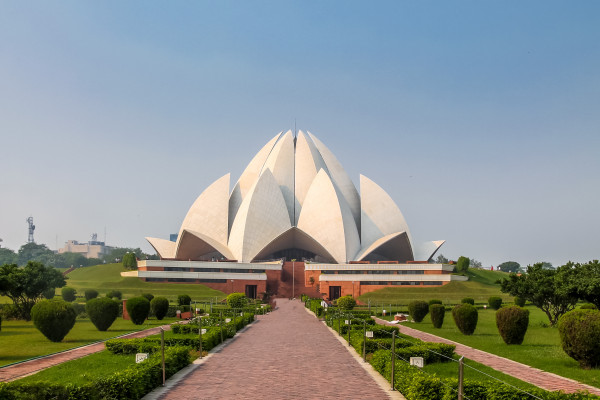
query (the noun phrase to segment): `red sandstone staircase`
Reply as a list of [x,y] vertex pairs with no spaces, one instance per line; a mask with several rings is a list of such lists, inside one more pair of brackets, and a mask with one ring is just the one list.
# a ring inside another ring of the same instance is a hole
[[313,297],[320,297],[320,295],[314,287],[305,287],[304,262],[284,262],[282,269],[281,281],[277,291],[277,297],[288,298],[294,296],[297,298],[304,294]]

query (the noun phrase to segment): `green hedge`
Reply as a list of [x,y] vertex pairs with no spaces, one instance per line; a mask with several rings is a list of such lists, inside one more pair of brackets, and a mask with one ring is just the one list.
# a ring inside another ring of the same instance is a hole
[[[405,396],[407,400],[447,400],[456,399],[458,383],[456,379],[442,378],[435,375],[427,374],[403,361],[397,359],[395,364],[394,385],[397,390]],[[531,400],[530,396],[514,388],[499,384],[495,381],[473,381],[465,380],[463,385],[465,398],[472,400]],[[529,393],[547,400],[591,400],[598,397],[587,393],[572,393],[550,392],[540,389],[530,389]],[[370,361],[371,365],[384,377],[389,381],[391,376],[391,354],[389,350],[378,350],[373,355]]]
[[[4,400],[44,400],[48,399],[73,400],[98,400],[102,399],[121,400],[140,399],[155,388],[162,384],[161,355],[157,353],[150,356],[148,360],[106,377],[97,379],[85,385],[79,386],[71,384],[57,384],[45,382],[22,383],[18,381],[6,383],[0,383],[0,398]],[[172,347],[165,350],[165,369],[167,378],[191,363],[188,347]]]

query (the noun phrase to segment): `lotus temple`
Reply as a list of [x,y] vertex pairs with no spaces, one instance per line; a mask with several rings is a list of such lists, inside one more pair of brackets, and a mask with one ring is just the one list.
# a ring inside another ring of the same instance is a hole
[[298,296],[302,293],[332,299],[348,294],[354,296],[391,286],[417,287],[438,286],[467,278],[451,274],[453,266],[429,263],[444,241],[415,242],[400,210],[390,196],[372,180],[361,175],[359,191],[332,152],[312,133],[299,131],[296,135],[289,131],[275,136],[255,155],[231,191],[229,174],[224,175],[204,190],[191,206],[180,228],[176,241],[154,238],[146,238],[159,255],[159,260],[138,261],[138,277],[148,282],[200,283],[227,293],[242,292],[253,298],[265,292],[283,297]]

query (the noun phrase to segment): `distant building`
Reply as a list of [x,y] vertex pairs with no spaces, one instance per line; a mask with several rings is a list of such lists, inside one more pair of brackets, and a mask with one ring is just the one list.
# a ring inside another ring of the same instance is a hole
[[170,234],[170,239],[168,239],[172,242],[177,242],[178,234],[176,233],[174,234]]
[[101,242],[96,240],[91,240],[86,243],[80,243],[75,240],[70,240],[66,242],[64,247],[58,250],[59,255],[60,254],[68,252],[81,254],[87,258],[101,258],[112,251],[114,247],[106,246],[105,242]]

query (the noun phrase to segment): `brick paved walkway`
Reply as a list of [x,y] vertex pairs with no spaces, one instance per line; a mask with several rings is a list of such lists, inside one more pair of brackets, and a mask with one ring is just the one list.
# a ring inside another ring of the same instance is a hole
[[359,364],[322,322],[306,312],[302,302],[277,299],[278,310],[261,317],[233,341],[212,356],[204,363],[199,365],[172,389],[163,395],[161,399],[310,399],[387,399],[388,395]]
[[392,324],[379,318],[374,319],[380,324],[398,326],[401,333],[426,341],[431,342],[448,343],[456,346],[456,353],[477,362],[493,368],[498,371],[517,378],[549,391],[554,391],[563,390],[564,392],[571,393],[581,390],[586,390],[593,394],[600,395],[600,389],[586,384],[548,372],[502,357],[489,353],[443,338],[408,327],[401,324]]
[[[15,380],[32,374],[53,366],[59,364],[89,355],[98,352],[105,350],[104,342],[100,342],[51,355],[9,366],[0,368],[0,382]],[[160,333],[160,327],[156,327],[120,336],[120,338],[137,338],[144,337]],[[170,325],[163,325],[162,328],[166,330],[170,330]]]

